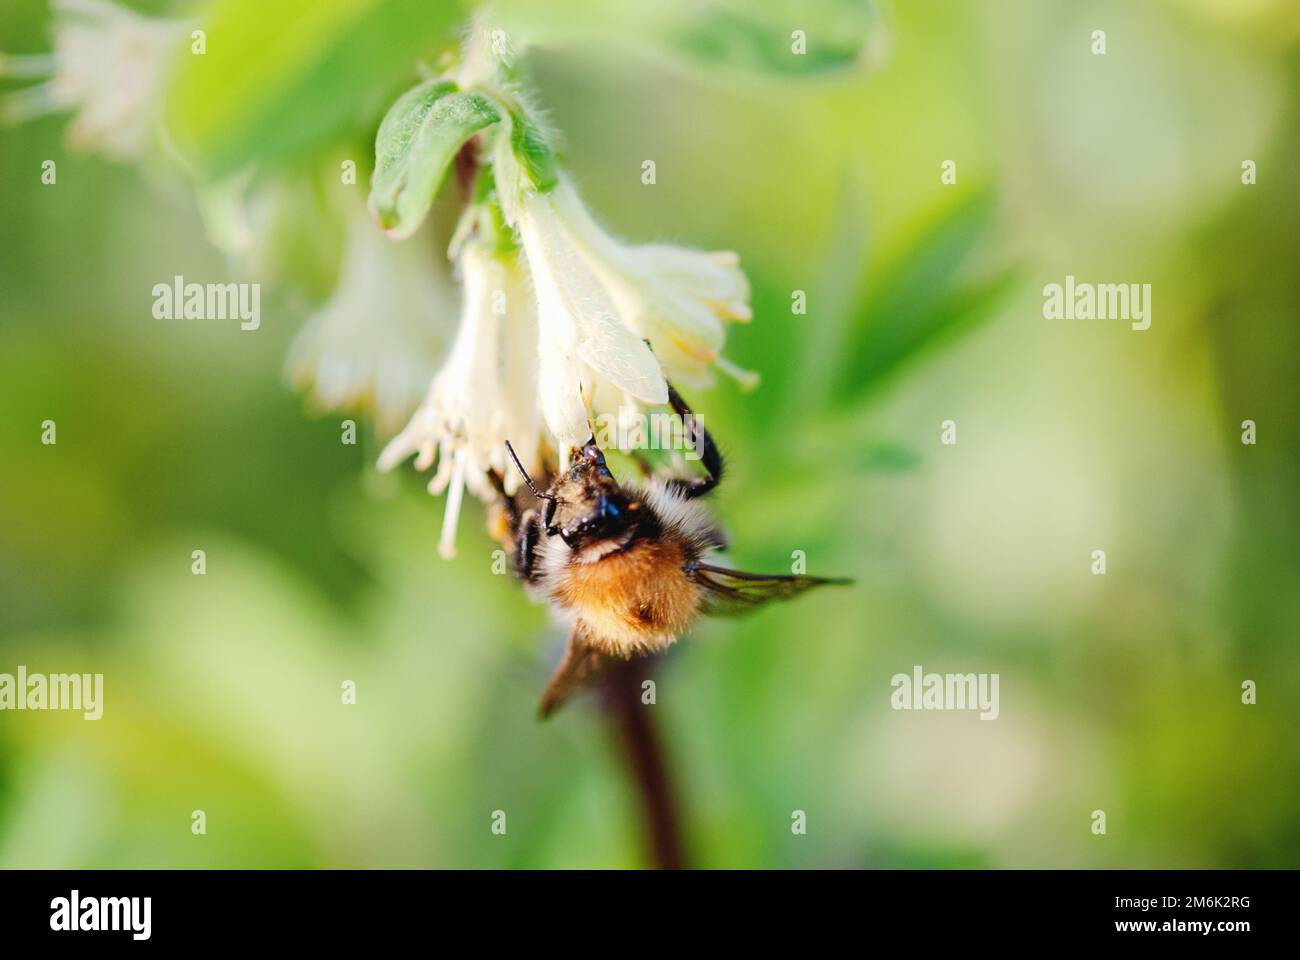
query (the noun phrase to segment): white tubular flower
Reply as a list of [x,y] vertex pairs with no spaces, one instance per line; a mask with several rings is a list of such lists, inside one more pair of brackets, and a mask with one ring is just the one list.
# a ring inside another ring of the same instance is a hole
[[589,436],[593,402],[602,381],[646,405],[667,403],[666,375],[690,386],[710,386],[715,365],[750,386],[756,378],[730,364],[719,355],[725,336],[723,320],[749,320],[749,286],[734,253],[708,253],[663,245],[629,246],[614,240],[593,221],[570,184],[562,177],[551,192],[525,194],[517,209],[516,224],[534,282],[539,312],[539,401],[547,426],[560,444],[579,445]]
[[[502,368],[505,399],[506,438],[510,440],[531,476],[540,472],[544,430],[543,418],[538,404],[539,348],[537,309],[521,259],[516,253],[506,258],[506,311]],[[505,465],[504,479],[507,492],[513,493],[524,481],[512,465]]]
[[435,270],[435,257],[423,244],[393,245],[374,228],[363,205],[349,208],[340,278],[329,301],[307,320],[290,347],[285,370],[294,387],[307,393],[310,404],[322,410],[343,411],[371,410],[381,433],[392,434],[418,405],[449,335],[457,299],[448,279]]
[[667,384],[655,355],[619,316],[613,300],[566,227],[549,194],[534,194],[524,199],[517,225],[534,284],[538,313],[538,401],[546,424],[561,445],[580,445],[590,436],[591,402],[601,379],[648,405],[667,403]]
[[513,487],[519,481],[506,470],[505,441],[509,439],[530,460],[540,443],[535,416],[529,411],[535,397],[528,371],[533,364],[527,329],[531,325],[515,256],[495,254],[485,243],[466,243],[459,256],[465,296],[459,329],[447,360],[434,378],[424,402],[405,427],[380,454],[378,469],[388,471],[414,453],[417,470],[438,466],[428,488],[433,495],[449,492],[438,551],[446,558],[454,555],[456,526],[465,489],[486,501],[495,496],[486,474],[495,469]]
[[121,160],[138,159],[150,143],[159,116],[169,62],[190,27],[186,23],[148,18],[104,0],[54,0],[54,51],[51,57],[0,58],[0,74],[50,77],[42,84],[17,92],[6,102],[6,114],[19,120],[54,112],[76,111],[69,129],[71,144]]
[[724,321],[748,322],[753,316],[749,306],[750,288],[734,251],[708,252],[661,244],[627,245],[615,240],[595,223],[570,184],[562,178],[554,190],[555,202],[616,305],[620,316],[639,337],[650,342],[664,369],[673,380],[691,386],[705,387],[713,385],[713,366],[738,379],[746,388],[756,385],[757,375],[736,368],[720,355],[725,338]]

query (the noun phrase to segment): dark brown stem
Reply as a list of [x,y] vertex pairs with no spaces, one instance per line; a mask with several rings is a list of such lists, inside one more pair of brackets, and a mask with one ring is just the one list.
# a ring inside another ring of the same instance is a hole
[[650,658],[638,658],[627,662],[619,661],[609,669],[605,683],[605,702],[618,736],[621,751],[639,795],[649,854],[653,865],[660,869],[680,869],[686,866],[675,795],[670,781],[661,738],[653,717],[655,706],[642,703],[642,685],[652,674],[655,661]]

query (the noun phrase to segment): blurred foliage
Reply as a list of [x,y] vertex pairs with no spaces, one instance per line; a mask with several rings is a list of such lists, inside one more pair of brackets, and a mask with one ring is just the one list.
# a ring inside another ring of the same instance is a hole
[[[754,284],[754,323],[734,330],[727,354],[765,378],[748,396],[728,385],[691,399],[721,440],[731,470],[715,504],[734,536],[736,565],[780,570],[802,549],[811,572],[854,575],[858,583],[740,621],[704,624],[666,659],[655,708],[670,740],[694,861],[705,866],[1298,866],[1296,600],[1300,458],[1294,402],[1300,190],[1288,171],[1300,145],[1300,23],[1292,3],[963,2],[744,4],[517,2],[499,4],[501,22],[542,42],[520,55],[592,210],[626,237],[738,250]],[[208,27],[208,54],[186,61],[167,94],[168,132],[193,168],[188,175],[147,174],[67,152],[61,117],[0,131],[0,670],[104,672],[106,716],[94,724],[63,713],[0,713],[0,866],[632,866],[643,862],[634,801],[593,702],[538,726],[532,710],[563,637],[510,581],[490,575],[492,542],[467,517],[457,562],[435,556],[440,510],[417,475],[375,476],[378,435],[340,445],[338,417],[310,418],[281,380],[284,351],[312,305],[330,292],[341,227],[327,211],[367,185],[374,133],[388,105],[449,47],[466,10],[454,3],[220,1],[178,10]],[[224,278],[263,280],[263,328],[152,319],[149,290],[174,276]],[[1066,276],[1153,283],[1154,325],[1044,322],[1040,289]],[[190,176],[216,180],[251,165],[269,194],[251,222],[257,255],[238,269],[210,243]],[[912,668],[1001,674],[1001,717],[890,711],[889,678]],[[0,50],[31,53],[49,43],[45,4],[26,0],[0,9]],[[788,55],[792,29],[807,31],[809,60]],[[1106,58],[1088,53],[1096,23],[1111,34]],[[339,158],[358,160],[357,185],[338,184]],[[444,240],[455,210],[435,207],[433,234]],[[1089,553],[1108,550],[1108,576],[1089,574]],[[58,159],[58,186],[39,184],[43,159]],[[1258,161],[1259,185],[1239,183],[1242,159]],[[491,810],[508,811],[508,836],[489,833]],[[1259,423],[1259,445],[1237,441],[1244,418]],[[39,444],[42,420],[58,421],[58,446]],[[958,421],[959,444],[940,446],[939,424]],[[791,810],[808,812],[808,836],[790,835]],[[208,836],[190,835],[191,810],[207,811]],[[1092,810],[1108,811],[1107,837],[1089,833]],[[1240,705],[1242,680],[1259,683],[1259,704]],[[357,681],[358,704],[339,704],[342,680]],[[189,573],[195,548],[208,551],[207,576]],[[957,162],[958,186],[939,183],[943,160]],[[639,183],[643,159],[657,161],[656,186]],[[806,291],[808,314],[791,314],[791,291]]]
[[369,129],[420,58],[453,48],[463,12],[458,0],[317,0],[311,3],[267,3],[260,0],[221,0],[203,19],[207,49],[203,56],[181,55],[181,66],[168,93],[169,131],[180,149],[208,176],[230,175],[251,162],[266,164],[310,154],[336,142],[341,130],[363,131]]
[[[778,2],[756,5],[738,0],[717,1],[692,5],[690,16],[668,33],[669,45],[717,70],[728,65],[744,68],[757,74],[811,76],[859,67],[883,30],[875,0],[822,0],[818,3]],[[802,43],[803,50],[797,57],[790,54]]]
[[988,318],[991,311],[1000,305],[1000,296],[1009,290],[1013,276],[1008,270],[961,285],[959,272],[979,244],[986,241],[996,213],[995,197],[987,190],[979,190],[961,197],[938,217],[883,273],[884,280],[868,279],[868,301],[856,308],[859,326],[847,345],[837,399],[850,402],[867,389],[883,383],[904,364],[929,347]]

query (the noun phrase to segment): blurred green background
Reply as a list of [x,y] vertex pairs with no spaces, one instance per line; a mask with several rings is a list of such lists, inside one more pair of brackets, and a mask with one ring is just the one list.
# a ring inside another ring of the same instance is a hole
[[[754,323],[733,329],[727,354],[764,377],[751,395],[726,382],[692,398],[729,454],[731,474],[715,499],[741,567],[781,570],[803,549],[811,573],[852,575],[858,582],[738,621],[708,622],[676,646],[659,676],[657,707],[697,866],[1300,867],[1300,844],[1297,355],[1300,110],[1300,9],[1285,0],[728,3],[517,3],[500,5],[501,22],[535,39],[522,64],[565,142],[564,159],[599,219],[624,237],[738,250],[754,286]],[[467,7],[388,0],[310,3],[140,4],[209,26],[209,55],[180,64],[165,90],[169,129],[193,172],[163,159],[131,165],[68,150],[64,116],[0,130],[0,671],[103,672],[105,716],[0,712],[0,865],[8,867],[618,867],[644,864],[636,802],[602,715],[590,697],[541,725],[533,710],[563,637],[508,578],[494,576],[480,507],[468,506],[456,561],[435,555],[441,507],[410,468],[382,478],[371,467],[383,438],[365,421],[358,446],[286,385],[282,365],[294,333],[336,284],[341,230],[328,211],[365,195],[374,131],[386,105],[447,49]],[[236,262],[211,243],[189,177],[219,177],[250,164],[280,206],[261,260]],[[920,663],[927,671],[1000,673],[1001,716],[891,711],[889,678]],[[153,319],[151,287],[173,278],[262,282],[262,325]],[[1065,278],[1153,284],[1153,325],[1043,319],[1041,288]],[[19,0],[0,9],[0,50],[29,54],[50,48],[47,5]],[[358,185],[338,184],[339,157],[357,159]],[[57,185],[40,184],[42,160],[58,161]],[[940,422],[957,422],[958,444],[940,445]],[[1107,550],[1108,574],[1091,575],[1092,550]],[[808,34],[804,60],[788,51],[795,29]],[[43,420],[57,421],[58,445],[40,444]],[[791,835],[791,811],[807,812],[808,834]],[[508,835],[489,831],[494,809],[507,811]],[[1256,446],[1239,442],[1246,418],[1259,424]],[[193,549],[207,551],[207,575],[191,574]],[[191,835],[194,809],[206,811],[207,836]],[[791,314],[793,290],[807,292],[807,315]],[[1107,812],[1106,836],[1090,832],[1094,809]],[[956,161],[957,184],[940,183],[942,161]],[[1258,163],[1258,184],[1240,182],[1245,159]],[[341,705],[340,682],[351,679],[359,702]],[[1258,704],[1240,703],[1246,679],[1258,683]],[[1107,54],[1090,52],[1095,29],[1107,31]],[[643,160],[657,162],[655,185],[640,183]]]

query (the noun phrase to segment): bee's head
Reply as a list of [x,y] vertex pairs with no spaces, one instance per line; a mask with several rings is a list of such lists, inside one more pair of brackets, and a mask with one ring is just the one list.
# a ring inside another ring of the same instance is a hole
[[532,492],[544,504],[541,519],[543,528],[548,536],[558,536],[574,551],[604,541],[625,541],[643,524],[654,520],[640,501],[619,485],[608,468],[602,452],[593,438],[572,453],[568,468],[554,482],[548,491],[539,491],[525,471],[507,442],[507,448]]
[[645,514],[642,504],[621,487],[608,469],[604,455],[592,439],[572,453],[568,469],[558,478],[550,490],[543,516],[543,524],[548,534],[560,536],[574,550],[599,541],[621,538],[630,533],[641,521]]

